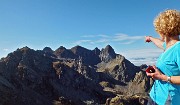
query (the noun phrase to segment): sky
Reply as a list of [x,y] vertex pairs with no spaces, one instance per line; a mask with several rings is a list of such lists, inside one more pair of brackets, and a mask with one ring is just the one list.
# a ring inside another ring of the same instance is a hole
[[180,10],[180,0],[113,0],[0,0],[0,58],[6,57],[8,53],[15,51],[17,48],[21,48],[27,46],[30,48],[37,50],[41,50],[45,47],[51,47],[54,51],[61,46],[63,46],[69,49],[77,45],[79,45],[88,49],[93,50],[96,46],[100,49],[104,48],[108,45],[112,46],[117,54],[120,54],[124,56],[129,60],[136,65],[144,64],[155,64],[157,58],[162,51],[155,46],[151,43],[144,43],[144,36],[148,36],[148,35],[159,38],[159,35],[155,31],[153,25],[153,21],[156,16],[161,12],[168,9],[175,9]]

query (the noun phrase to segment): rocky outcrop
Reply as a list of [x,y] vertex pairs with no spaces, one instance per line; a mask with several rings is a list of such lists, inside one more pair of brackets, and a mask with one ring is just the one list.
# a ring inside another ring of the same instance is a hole
[[147,105],[148,99],[148,97],[140,96],[134,95],[136,96],[129,96],[119,95],[121,96],[117,96],[113,98],[108,98],[105,105]]
[[130,62],[121,55],[117,55],[115,59],[110,59],[112,60],[106,63],[102,62],[98,64],[98,71],[106,72],[108,73],[115,79],[125,83],[126,82],[128,82],[134,78],[136,73],[140,71],[140,69]]
[[[123,95],[130,96],[139,95],[145,97],[151,86],[153,81],[145,75],[145,72],[139,67],[135,66],[123,56],[115,53],[112,47],[109,44],[105,49],[101,51],[97,48],[93,50],[89,50],[80,46],[76,46],[70,49],[65,49],[67,48],[61,46],[57,50],[53,51],[52,49],[47,47],[42,50],[38,50],[36,51],[28,47],[24,47],[13,52],[7,55],[7,57],[0,59],[0,94],[4,94],[0,99],[0,104],[5,105],[42,105],[53,105],[51,104],[60,105],[58,104],[67,105],[82,105],[101,104],[117,102],[118,103],[122,101],[113,101],[115,97]],[[135,100],[130,97],[126,100],[121,97],[120,96],[119,100],[123,100],[124,103],[129,103],[128,101]]]
[[79,46],[74,46],[76,47],[71,48],[71,51],[77,56],[81,58],[83,63],[90,65],[95,65],[99,63],[100,62],[100,58],[99,57],[96,53],[97,53],[99,52],[94,52],[83,47]]
[[59,58],[66,58],[66,59],[70,58],[73,59],[78,57],[71,51],[62,46],[59,47],[59,48],[55,50],[54,54]]
[[93,51],[94,54],[96,55],[100,55],[100,51],[101,52],[99,48],[98,50],[97,46]]
[[99,56],[100,56],[101,61],[108,62],[112,59],[116,58],[116,54],[113,48],[109,45],[107,45],[104,50],[104,47],[101,51]]
[[53,51],[50,47],[46,47],[42,50],[45,52],[49,53],[53,53]]

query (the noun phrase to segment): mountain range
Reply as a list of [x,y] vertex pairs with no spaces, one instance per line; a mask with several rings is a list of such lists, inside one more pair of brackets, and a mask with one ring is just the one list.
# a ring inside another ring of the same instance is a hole
[[147,77],[144,70],[147,66],[146,65],[136,66],[133,64],[122,55],[116,54],[113,48],[109,45],[105,46],[107,47],[101,49],[101,50],[96,47],[94,50],[90,50],[81,46],[75,46],[70,49],[66,49],[65,47],[61,46],[54,51],[50,47],[46,47],[42,50],[35,50],[28,47],[19,48],[15,51],[9,54],[5,57],[0,59],[0,105],[97,105],[101,104],[112,105],[122,104],[127,105],[145,105],[147,101],[148,93],[153,81],[151,78]]

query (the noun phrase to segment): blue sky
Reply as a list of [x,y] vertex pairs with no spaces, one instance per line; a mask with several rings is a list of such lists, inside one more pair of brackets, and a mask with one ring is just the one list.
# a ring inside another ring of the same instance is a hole
[[159,56],[161,51],[152,44],[144,43],[144,35],[150,35],[155,37],[159,37],[157,33],[154,31],[153,22],[154,18],[158,13],[167,9],[175,9],[180,10],[180,0],[159,0],[155,1],[149,0],[0,0],[0,58],[7,56],[7,54],[19,48],[26,46],[36,50],[42,50],[45,46],[50,47],[55,51],[59,46],[63,46],[69,49],[74,46],[79,45],[87,48],[93,50],[96,46],[100,49],[104,47],[109,44],[115,49],[116,53],[123,54],[127,59],[136,58],[148,58],[147,63],[151,61],[149,59]]

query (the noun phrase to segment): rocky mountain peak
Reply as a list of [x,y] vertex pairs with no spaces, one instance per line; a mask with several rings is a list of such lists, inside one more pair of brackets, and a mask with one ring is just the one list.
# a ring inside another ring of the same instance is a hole
[[74,54],[78,54],[76,55],[83,53],[81,52],[85,52],[89,51],[89,50],[81,46],[78,45],[70,49]]
[[109,45],[108,45],[104,48],[107,49],[114,49]]
[[24,47],[20,49],[23,50],[30,50],[32,49],[27,46]]
[[63,46],[61,46],[57,49],[65,49],[63,50],[67,49]]
[[115,54],[115,52],[113,48],[109,45],[106,46],[104,51],[107,53],[109,53],[114,56]]
[[9,53],[6,59],[11,59],[17,57],[19,58],[23,55],[31,54],[35,51],[34,50],[29,48],[30,47],[25,46],[25,47],[19,49],[19,48],[15,51],[11,53]]
[[49,47],[45,47],[43,50],[44,52],[53,53],[53,50]]
[[74,59],[75,58],[75,54],[73,54],[73,52],[69,50],[62,46],[59,47],[59,48],[54,51],[54,55],[55,55],[59,58],[73,58]]
[[96,55],[99,55],[101,51],[99,51],[101,50],[96,47],[93,51]]
[[66,50],[66,48],[62,46],[61,46],[57,49],[56,49],[54,53],[56,54],[54,55],[58,55],[62,53]]
[[112,59],[116,58],[116,54],[113,48],[109,45],[107,45],[104,50],[104,47],[101,51],[100,55],[101,61],[107,62],[111,60]]
[[16,50],[16,52],[19,50],[23,53],[26,54],[27,53],[31,53],[35,51],[35,50],[30,48],[26,46],[24,47]]
[[93,65],[95,65],[100,62],[100,59],[98,55],[96,54],[95,53],[95,52],[86,48],[80,46],[76,46],[70,49],[70,50],[75,54],[77,58],[82,57],[82,62],[86,64]]
[[101,50],[97,47],[96,46],[94,50],[99,50],[99,51]]
[[61,52],[68,49],[64,48],[66,47],[60,46],[59,48],[54,51],[56,52],[59,51],[57,52]]

